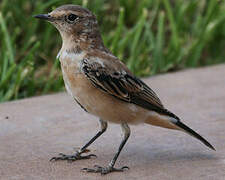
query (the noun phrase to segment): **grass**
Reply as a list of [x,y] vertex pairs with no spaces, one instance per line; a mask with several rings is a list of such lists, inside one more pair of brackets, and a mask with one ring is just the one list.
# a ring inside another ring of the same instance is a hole
[[141,0],[137,1],[129,0],[116,0],[112,1],[102,0],[97,0],[93,1],[89,0],[64,0],[63,3],[59,0],[40,1],[30,0],[14,0],[10,1],[6,0],[1,0],[0,6],[0,101],[5,101],[53,92],[60,91],[63,89],[63,82],[58,60],[55,58],[61,45],[61,40],[59,34],[50,24],[33,19],[31,15],[48,12],[60,5],[68,3],[79,4],[89,8],[97,15],[105,44],[118,57],[138,76],[145,76],[174,71],[186,68],[203,66],[225,62],[225,2],[221,0],[192,0],[188,1],[178,0]]

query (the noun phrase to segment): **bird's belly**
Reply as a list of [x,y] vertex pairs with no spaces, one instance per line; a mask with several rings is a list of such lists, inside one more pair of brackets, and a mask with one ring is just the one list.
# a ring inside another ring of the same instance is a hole
[[125,122],[129,124],[134,124],[145,123],[150,124],[155,126],[159,126],[172,129],[178,129],[174,124],[170,122],[169,118],[166,116],[160,115],[157,113],[143,108],[134,104],[122,101],[100,90],[95,87],[84,77],[79,77],[81,81],[80,85],[78,87],[72,83],[72,88],[67,91],[70,93],[72,92],[72,95],[81,106],[83,108],[88,112],[99,117],[104,120],[115,123],[120,123]]
[[66,89],[69,94],[88,112],[99,117],[104,120],[112,122],[117,123],[125,122],[135,124],[133,123],[138,123],[143,122],[146,118],[146,114],[147,110],[133,104],[121,101],[97,88],[93,85],[91,83],[83,74],[79,73],[73,74],[75,73],[69,73],[68,70],[63,69],[63,77],[65,84]]
[[66,68],[62,66],[63,77],[67,91],[86,111],[94,115],[95,115],[104,120],[116,123],[126,122],[130,124],[136,124],[144,122],[150,124],[158,126],[166,127],[168,123],[164,116],[162,118],[155,113],[152,112],[134,104],[122,101],[108,94],[97,88],[86,78],[84,74],[80,73],[75,67],[70,66]]

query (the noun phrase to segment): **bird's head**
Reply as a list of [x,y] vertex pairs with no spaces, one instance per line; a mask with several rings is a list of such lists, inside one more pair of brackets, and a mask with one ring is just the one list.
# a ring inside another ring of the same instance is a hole
[[97,43],[102,43],[100,34],[96,17],[92,12],[87,9],[77,5],[64,5],[57,8],[51,12],[47,14],[42,14],[34,16],[36,18],[42,19],[48,21],[56,27],[60,33],[64,43],[67,41],[73,41],[78,42],[83,41],[87,43],[92,43],[94,46]]

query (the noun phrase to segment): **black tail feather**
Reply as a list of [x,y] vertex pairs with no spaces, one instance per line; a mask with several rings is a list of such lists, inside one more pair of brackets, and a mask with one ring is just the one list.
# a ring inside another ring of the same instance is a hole
[[196,138],[206,145],[207,146],[213,150],[215,150],[215,148],[205,139],[193,130],[184,124],[179,120],[176,122],[173,123],[175,124],[186,132],[192,136]]

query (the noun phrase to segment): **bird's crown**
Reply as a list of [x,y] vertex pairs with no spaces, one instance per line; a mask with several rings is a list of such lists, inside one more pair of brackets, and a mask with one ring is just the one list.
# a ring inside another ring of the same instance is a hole
[[96,17],[92,12],[87,9],[77,5],[64,5],[57,8],[51,12],[47,14],[42,14],[33,16],[37,18],[46,20],[52,23],[59,31],[61,35],[63,40],[63,44],[72,44],[69,46],[74,46],[74,42],[77,45],[85,47],[100,48],[98,47],[103,48],[103,44],[98,25]]

